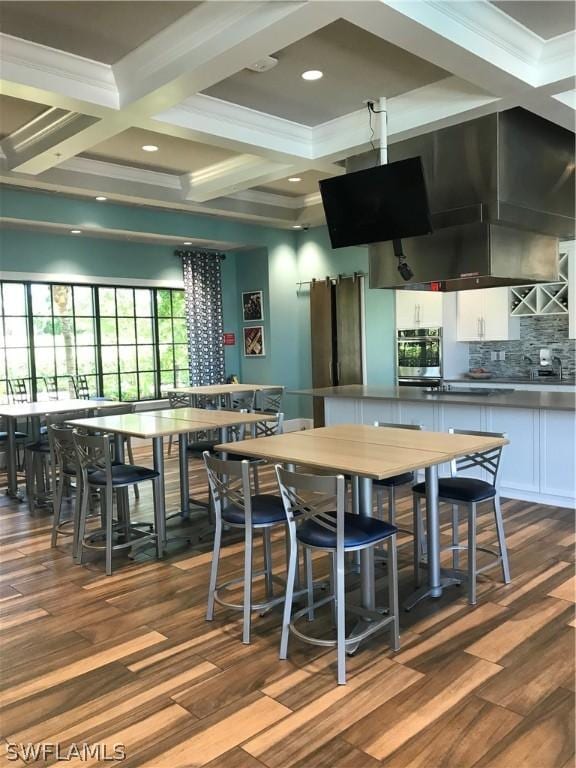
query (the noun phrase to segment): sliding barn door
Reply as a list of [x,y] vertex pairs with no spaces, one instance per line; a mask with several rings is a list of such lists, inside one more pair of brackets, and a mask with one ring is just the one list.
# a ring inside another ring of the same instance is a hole
[[362,318],[361,309],[362,295],[361,278],[343,278],[335,283],[336,331],[336,370],[335,377],[337,385],[363,384],[362,335]]
[[[310,307],[312,374],[313,388],[332,386],[334,381],[335,360],[335,316],[334,287],[330,281],[313,281],[310,286]],[[316,427],[324,425],[324,406],[322,398],[313,398],[314,418],[314,423]]]

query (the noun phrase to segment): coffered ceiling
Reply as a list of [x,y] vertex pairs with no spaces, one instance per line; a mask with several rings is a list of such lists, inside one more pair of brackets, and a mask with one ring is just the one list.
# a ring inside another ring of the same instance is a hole
[[[317,180],[344,172],[344,160],[384,141],[389,143],[498,110],[522,106],[572,130],[575,116],[574,7],[573,1],[410,0],[299,0],[95,2],[83,0],[31,2],[20,1],[0,5],[0,183],[20,186],[200,212],[286,227],[323,221]],[[278,61],[269,71],[256,72],[250,67],[271,56]],[[387,117],[368,115],[366,99],[375,99]],[[323,78],[306,82],[300,75],[308,69],[322,70]],[[145,144],[158,147],[153,153],[142,150]]]

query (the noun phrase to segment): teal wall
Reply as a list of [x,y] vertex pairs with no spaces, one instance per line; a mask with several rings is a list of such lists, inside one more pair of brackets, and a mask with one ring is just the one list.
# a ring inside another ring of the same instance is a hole
[[[228,253],[222,267],[224,330],[236,334],[236,345],[225,348],[227,374],[237,373],[242,381],[282,384],[289,390],[311,386],[309,304],[307,285],[299,293],[297,285],[300,281],[357,271],[368,272],[367,248],[331,249],[326,228],[320,227],[298,233],[213,217],[166,210],[91,201],[38,192],[9,189],[2,192],[2,215],[22,220],[54,222],[80,228],[88,226],[223,241],[244,247]],[[20,272],[59,274],[72,281],[76,275],[116,278],[180,281],[181,271],[173,246],[151,245],[122,240],[43,233],[21,230],[2,230],[0,234],[0,270],[5,273]],[[365,289],[367,383],[386,385],[394,382],[394,292]],[[263,290],[266,356],[262,358],[244,358],[242,343],[242,319],[240,298],[242,291]],[[310,399],[288,396],[285,407],[287,418],[311,415]]]

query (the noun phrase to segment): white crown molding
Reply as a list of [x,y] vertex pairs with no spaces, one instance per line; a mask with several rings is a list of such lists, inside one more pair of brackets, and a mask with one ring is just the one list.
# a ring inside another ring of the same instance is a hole
[[287,158],[311,158],[312,128],[298,123],[202,94],[197,94],[187,99],[179,105],[154,116],[154,120],[180,126],[206,136],[218,136],[249,148],[257,147],[277,153]]
[[555,96],[551,97],[557,100],[571,108],[571,109],[576,111],[576,90],[571,90],[566,92],[554,95]]
[[567,78],[574,78],[576,74],[576,33],[570,32],[547,41],[543,48],[538,70],[538,86],[544,86],[549,85]]
[[180,191],[181,187],[178,175],[174,175],[155,171],[86,158],[76,157],[65,161],[59,165],[59,169],[85,174],[89,174],[118,180],[151,185]]
[[119,109],[119,96],[112,68],[108,65],[23,39],[0,33],[0,67],[2,80],[11,81],[23,86],[46,91],[56,92],[75,100],[98,105],[111,109]]
[[[70,281],[76,284],[103,285],[118,285],[165,288],[174,288],[181,289],[184,281],[159,279],[131,278],[127,278],[93,275],[83,275],[75,273],[70,275]],[[62,273],[34,272],[4,271],[0,270],[0,280],[42,282],[59,283],[66,279]]]
[[232,198],[261,205],[266,205],[276,207],[281,207],[299,211],[303,209],[321,203],[321,197],[319,192],[311,193],[307,195],[292,197],[262,190],[246,190],[229,196]]
[[[325,159],[336,160],[369,149],[371,133],[369,126],[368,113],[367,109],[361,109],[315,126],[313,130],[312,147],[312,154],[315,159]],[[378,122],[380,118],[374,114],[371,119],[374,130],[374,141],[376,145],[378,135]]]

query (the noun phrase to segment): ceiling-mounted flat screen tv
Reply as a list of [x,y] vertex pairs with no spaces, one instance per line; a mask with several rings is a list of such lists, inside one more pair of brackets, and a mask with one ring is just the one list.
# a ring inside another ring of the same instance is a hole
[[406,237],[423,235],[432,231],[425,180],[420,156],[319,181],[320,189],[332,246],[334,248],[400,239]]

